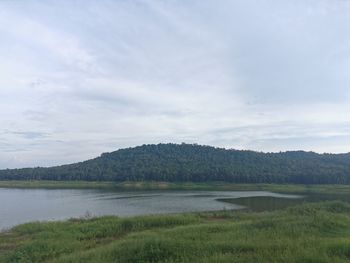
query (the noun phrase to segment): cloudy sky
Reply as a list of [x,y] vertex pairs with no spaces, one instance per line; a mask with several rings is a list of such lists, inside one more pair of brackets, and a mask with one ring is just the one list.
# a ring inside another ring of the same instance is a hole
[[0,0],[0,168],[35,166],[47,166],[85,160],[116,149],[148,143],[171,142],[198,143],[230,148],[264,151],[309,150],[320,152],[350,152],[350,0],[296,0],[288,1],[266,0],[97,0]]

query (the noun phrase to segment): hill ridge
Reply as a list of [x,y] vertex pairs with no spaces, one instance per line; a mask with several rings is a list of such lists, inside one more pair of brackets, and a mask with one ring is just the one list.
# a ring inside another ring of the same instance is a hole
[[341,184],[350,184],[350,154],[332,154],[301,151],[271,152],[261,152],[245,150],[228,149],[204,145],[190,144],[161,143],[159,144],[149,144],[121,149],[111,152],[103,153],[96,158],[76,163],[44,168],[43,167],[0,170],[0,180],[76,180],[99,181],[171,181],[188,182],[221,181],[237,183],[279,183],[324,184],[328,183]]

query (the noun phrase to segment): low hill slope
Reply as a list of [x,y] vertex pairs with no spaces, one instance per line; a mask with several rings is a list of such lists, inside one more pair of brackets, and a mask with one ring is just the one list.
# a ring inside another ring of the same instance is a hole
[[156,145],[146,145],[119,150],[109,153],[103,153],[100,157],[82,162],[73,164],[46,168],[32,168],[0,170],[0,180],[77,180],[100,181],[140,181],[144,180],[167,181],[177,181],[181,182],[190,181],[196,182],[213,181],[221,181],[241,183],[290,183],[313,184],[350,184],[350,154],[319,154],[312,152],[299,151],[276,153],[266,153],[250,151],[230,150],[192,144],[160,144]]

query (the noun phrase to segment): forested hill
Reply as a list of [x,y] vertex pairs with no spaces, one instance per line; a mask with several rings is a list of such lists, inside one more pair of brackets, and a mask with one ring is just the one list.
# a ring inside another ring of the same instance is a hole
[[198,182],[211,181],[222,181],[240,183],[289,183],[312,184],[350,184],[350,154],[321,154],[300,151],[277,153],[265,153],[250,151],[229,150],[207,146],[187,144],[160,144],[156,145],[145,145],[133,148],[122,149],[111,153],[105,153],[94,159],[78,163],[48,168],[33,168],[0,170],[0,180],[77,180],[100,181],[139,181],[143,180],[166,181],[177,181],[181,182],[188,181]]

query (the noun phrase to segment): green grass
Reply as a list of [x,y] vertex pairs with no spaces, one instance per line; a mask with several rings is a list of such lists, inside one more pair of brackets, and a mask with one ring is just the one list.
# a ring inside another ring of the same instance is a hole
[[106,217],[87,219],[75,219],[62,222],[32,223],[17,226],[8,232],[0,234],[0,262],[50,262],[54,263],[71,262],[85,263],[92,262],[196,262],[301,262],[350,262],[350,204],[337,201],[317,203],[304,204],[272,212],[255,213],[226,211],[216,212],[136,217],[130,218]]
[[245,191],[252,190],[260,190],[284,193],[292,193],[301,194],[305,193],[340,194],[346,194],[350,192],[350,185],[307,185],[285,184],[235,184],[220,182],[196,183],[190,183],[192,182],[184,183],[162,182],[123,182],[119,183],[115,182],[99,182],[77,181],[45,181],[41,180],[33,181],[17,181],[0,181],[0,188],[38,188],[61,189],[99,189],[122,190],[200,190],[216,190],[220,191],[229,190]]
[[[88,219],[76,219],[60,222],[35,222],[18,226],[7,232],[0,234],[0,262],[56,262],[168,262],[317,262],[350,262],[350,203],[333,201],[298,205],[282,210],[261,213],[224,211],[218,212],[120,218],[112,216]],[[0,181],[0,187],[29,188],[92,188],[118,190],[261,190],[285,193],[308,194],[331,194],[347,201],[350,186],[336,185],[293,185],[257,184],[193,183],[139,182],[116,183],[112,182],[93,182],[75,181],[71,182],[39,181]]]

